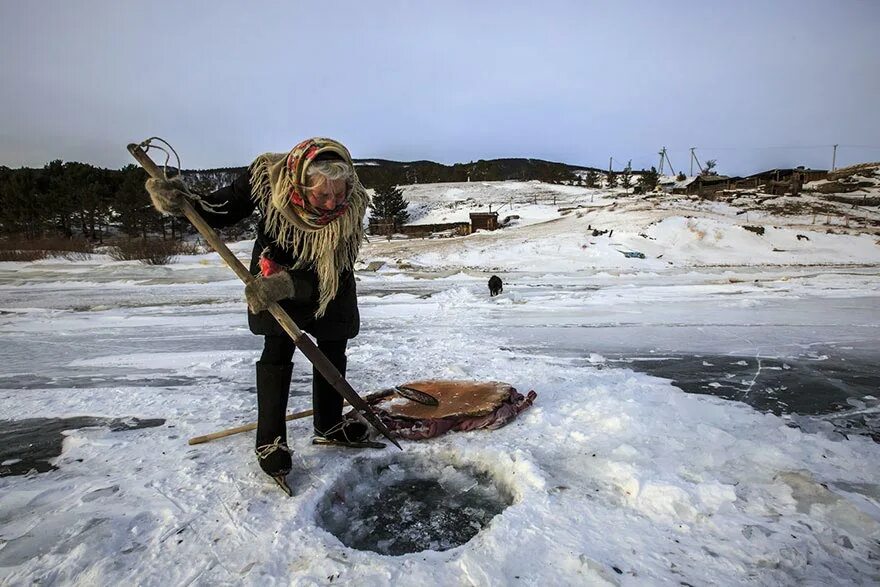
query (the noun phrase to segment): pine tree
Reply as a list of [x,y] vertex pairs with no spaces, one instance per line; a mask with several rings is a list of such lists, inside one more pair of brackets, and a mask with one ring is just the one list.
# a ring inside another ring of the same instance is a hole
[[598,176],[594,171],[590,170],[586,173],[585,182],[586,187],[593,188],[597,186],[598,182]]
[[656,188],[659,178],[657,171],[655,167],[651,167],[651,169],[642,173],[639,179],[639,183],[644,193],[651,192]]
[[151,225],[158,224],[159,216],[150,203],[149,197],[145,191],[144,184],[147,175],[140,167],[130,164],[121,169],[122,179],[117,189],[114,199],[114,207],[119,216],[120,227],[123,232],[130,237],[141,237],[146,239]]
[[610,189],[616,186],[617,182],[616,175],[612,172],[608,172],[606,175],[606,183],[605,187]]
[[391,223],[396,230],[408,220],[409,216],[407,211],[408,202],[404,199],[402,190],[390,183],[384,183],[375,186],[372,201],[371,222]]
[[631,186],[632,173],[631,162],[628,162],[627,166],[625,167],[620,175],[620,181],[619,179],[620,186],[628,190]]

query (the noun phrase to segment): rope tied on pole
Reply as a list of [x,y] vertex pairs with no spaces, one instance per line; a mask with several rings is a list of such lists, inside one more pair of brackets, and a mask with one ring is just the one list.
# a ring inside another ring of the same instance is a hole
[[[173,181],[175,186],[183,192],[190,201],[197,202],[202,209],[213,213],[222,214],[226,214],[221,205],[211,204],[203,200],[201,196],[192,191],[187,184],[183,181],[182,174],[181,160],[179,154],[168,141],[157,136],[146,139],[137,145],[146,155],[151,149],[165,153],[165,160],[161,169],[161,176],[157,179],[163,179],[167,181]],[[172,154],[176,160],[177,166],[170,169],[177,169],[177,173],[173,175],[169,175],[169,168],[168,164],[171,160]],[[164,145],[154,144],[154,140]]]

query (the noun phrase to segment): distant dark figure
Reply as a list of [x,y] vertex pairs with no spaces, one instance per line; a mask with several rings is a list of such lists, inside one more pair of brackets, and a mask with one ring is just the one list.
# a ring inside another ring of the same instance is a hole
[[501,279],[497,276],[493,274],[488,281],[488,285],[491,297],[499,294],[503,291],[502,283]]

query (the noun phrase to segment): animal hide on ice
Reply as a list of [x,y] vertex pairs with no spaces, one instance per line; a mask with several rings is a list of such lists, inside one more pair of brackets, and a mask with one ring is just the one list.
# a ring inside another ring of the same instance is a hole
[[437,399],[438,406],[425,405],[400,396],[392,388],[370,395],[365,398],[371,405],[374,411],[394,436],[410,440],[418,440],[436,437],[449,431],[467,431],[481,429],[497,429],[510,422],[531,405],[537,396],[536,391],[530,391],[524,396],[509,384],[500,382],[482,382],[451,380],[425,380],[405,383],[400,386],[424,392]]

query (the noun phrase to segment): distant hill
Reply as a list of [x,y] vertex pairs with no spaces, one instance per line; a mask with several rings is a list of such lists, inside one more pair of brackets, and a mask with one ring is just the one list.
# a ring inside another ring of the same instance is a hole
[[[600,169],[529,158],[503,158],[448,165],[425,160],[405,162],[371,158],[354,160],[361,182],[369,188],[385,183],[397,185],[450,182],[518,180],[538,180],[552,183],[578,180],[580,174],[590,171],[602,173]],[[246,168],[241,167],[200,170],[184,170],[183,175],[199,188],[212,190],[229,183]]]
[[517,158],[504,158],[446,165],[429,161],[400,162],[377,159],[355,160],[362,183],[369,187],[378,183],[387,182],[399,185],[404,184],[480,181],[523,180],[539,180],[547,182],[557,182],[577,180],[577,171],[587,172],[591,168],[537,159]]
[[[145,172],[133,164],[118,170],[99,168],[86,163],[55,160],[40,168],[11,169],[0,165],[0,237],[30,240],[49,234],[67,237],[79,234],[100,243],[104,236],[121,232],[131,237],[152,234],[173,235],[189,231],[188,223],[162,216],[154,210],[144,189]],[[577,183],[591,168],[524,158],[486,160],[448,165],[427,161],[402,162],[377,159],[362,159],[355,161],[361,181],[368,189],[385,184],[406,186],[423,184],[515,180],[524,181],[537,180],[551,184]],[[194,192],[205,194],[231,183],[247,168],[225,168],[185,170],[181,173]]]

